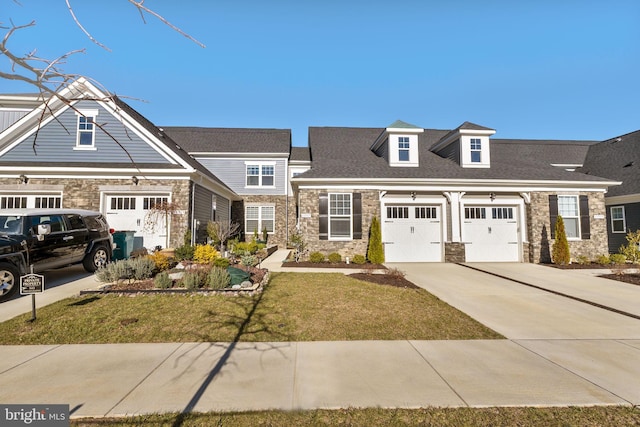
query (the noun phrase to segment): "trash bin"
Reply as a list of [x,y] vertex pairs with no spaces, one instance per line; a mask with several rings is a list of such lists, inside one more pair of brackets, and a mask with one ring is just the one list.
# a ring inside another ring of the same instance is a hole
[[113,260],[121,260],[129,258],[130,255],[133,250],[134,237],[135,231],[117,231],[113,233],[113,239],[116,247],[113,251]]

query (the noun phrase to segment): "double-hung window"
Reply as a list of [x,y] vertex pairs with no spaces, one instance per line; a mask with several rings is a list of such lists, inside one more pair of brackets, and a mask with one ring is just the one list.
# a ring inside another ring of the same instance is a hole
[[245,233],[252,234],[257,231],[260,234],[265,228],[269,234],[275,231],[275,206],[246,206],[245,211]]
[[77,130],[76,149],[95,149],[95,121],[98,114],[98,110],[83,110],[78,112],[77,121]]
[[567,238],[580,238],[580,220],[578,200],[578,196],[564,196],[558,195],[558,215],[562,216],[565,228]]
[[401,161],[408,162],[410,159],[410,144],[408,135],[403,137],[399,137],[398,140],[398,160]]
[[611,228],[613,233],[624,233],[626,229],[626,225],[625,214],[624,206],[616,206],[610,208],[611,218]]
[[331,193],[329,196],[329,238],[334,239],[351,239],[352,221],[352,194],[348,193]]
[[481,154],[482,148],[481,139],[479,138],[471,138],[470,141],[470,146],[471,162],[474,163],[480,163],[481,161]]
[[246,164],[246,186],[250,186],[273,187],[275,184],[275,165],[271,164]]

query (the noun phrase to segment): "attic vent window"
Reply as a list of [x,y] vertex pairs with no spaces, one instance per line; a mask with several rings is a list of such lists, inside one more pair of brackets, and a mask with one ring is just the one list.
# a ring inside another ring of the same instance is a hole
[[74,149],[79,150],[96,150],[95,141],[95,128],[96,118],[98,114],[98,110],[81,110],[77,112],[77,124],[76,145]]

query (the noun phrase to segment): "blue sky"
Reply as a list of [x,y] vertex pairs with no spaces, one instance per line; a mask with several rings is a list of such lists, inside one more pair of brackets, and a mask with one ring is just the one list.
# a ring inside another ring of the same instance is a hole
[[[308,126],[384,127],[399,119],[425,128],[452,129],[467,120],[497,130],[496,138],[601,140],[640,129],[640,2],[636,0],[436,1],[323,0],[319,1],[287,0],[148,0],[144,3],[205,44],[204,49],[149,16],[144,24],[134,7],[125,0],[72,0],[76,14],[92,35],[111,49],[110,53],[91,43],[72,21],[64,0],[20,0],[20,5],[8,0],[3,1],[0,21],[7,25],[10,19],[17,25],[36,20],[36,27],[18,32],[8,45],[19,54],[37,49],[39,56],[53,58],[75,49],[86,48],[86,53],[72,57],[64,67],[67,72],[87,75],[119,95],[133,98],[126,101],[158,126],[257,127],[292,129],[294,145],[306,145]],[[33,91],[25,85],[0,79],[0,93]],[[0,69],[8,70],[7,58],[1,58]]]

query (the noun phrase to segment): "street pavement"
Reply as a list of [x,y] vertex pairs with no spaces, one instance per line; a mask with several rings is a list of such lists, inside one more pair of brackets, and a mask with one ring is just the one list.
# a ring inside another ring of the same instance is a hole
[[[640,397],[640,320],[539,289],[546,287],[633,314],[640,305],[640,287],[616,283],[573,270],[563,271],[539,265],[509,264],[461,264],[392,264],[405,272],[408,279],[506,337],[502,340],[439,341],[371,341],[255,343],[196,343],[0,346],[0,403],[69,403],[74,417],[112,416],[177,411],[226,411],[363,407],[402,408],[437,407],[639,405]],[[96,285],[91,275],[71,282],[72,286]],[[513,277],[539,287],[535,288],[502,278]],[[270,260],[274,270],[282,270],[276,261]],[[16,301],[0,304],[0,314],[6,305]]]

